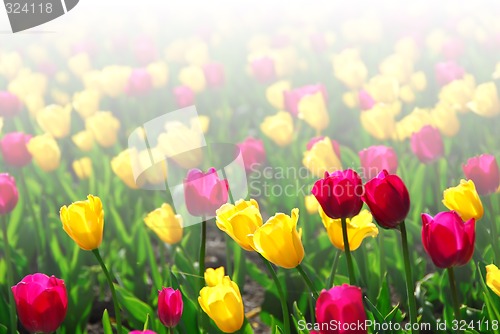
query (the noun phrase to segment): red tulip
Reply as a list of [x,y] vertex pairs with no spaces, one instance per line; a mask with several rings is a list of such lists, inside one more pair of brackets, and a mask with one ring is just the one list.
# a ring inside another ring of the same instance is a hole
[[225,78],[224,67],[222,64],[218,63],[208,63],[203,66],[203,69],[206,81],[209,87],[215,88],[224,86]]
[[439,85],[443,86],[455,80],[462,79],[465,74],[465,70],[459,65],[453,61],[449,61],[447,62],[442,62],[435,65],[435,71],[436,79]]
[[179,86],[174,88],[173,93],[178,107],[181,108],[187,107],[193,105],[194,103],[195,97],[195,93],[190,87],[182,85],[184,86]]
[[185,202],[189,213],[194,216],[205,217],[213,217],[217,209],[228,200],[228,184],[227,180],[222,180],[218,177],[216,169],[212,167],[205,173],[197,169],[191,169],[188,173],[187,177],[184,181]]
[[360,211],[363,204],[361,197],[363,193],[363,187],[361,179],[357,173],[351,169],[340,171],[336,171],[330,174],[327,171],[324,178],[316,181],[312,189],[312,193],[316,198],[324,211],[331,219],[346,218],[351,218],[357,215]]
[[404,221],[409,212],[410,202],[408,190],[402,180],[396,175],[390,174],[384,169],[377,177],[372,179],[365,184],[365,192],[363,196],[363,200],[368,206],[374,218],[381,227],[386,228],[394,228]]
[[358,93],[358,97],[360,109],[363,111],[369,110],[372,109],[375,104],[375,100],[373,98],[368,92],[364,90],[360,90]]
[[329,290],[323,290],[316,302],[316,306],[315,310],[317,322],[320,327],[319,334],[366,334],[368,330],[359,328],[358,327],[359,324],[364,324],[367,318],[363,304],[361,288],[345,284],[333,287]]
[[5,134],[0,143],[0,150],[3,156],[5,163],[12,166],[17,167],[22,167],[30,163],[32,159],[31,155],[27,148],[27,144],[32,137],[31,135],[25,134],[21,132],[14,132]]
[[183,303],[181,291],[170,288],[164,288],[159,291],[158,304],[158,316],[163,325],[170,328],[176,326],[179,322],[181,318],[183,311]]
[[20,113],[22,109],[22,103],[20,99],[15,95],[9,92],[5,91],[0,91],[0,117],[11,117],[16,115]]
[[27,330],[32,333],[52,333],[61,325],[66,315],[68,302],[66,289],[64,281],[53,276],[50,277],[41,273],[25,276],[17,285],[12,287],[12,291],[15,301],[19,318],[20,321]]
[[266,157],[265,149],[262,140],[256,139],[249,137],[244,141],[238,144],[237,145],[241,152],[244,164],[245,170],[250,171],[265,161]]
[[500,174],[498,165],[495,156],[488,154],[484,154],[469,159],[466,164],[462,166],[463,171],[467,179],[469,179],[473,181],[476,187],[478,194],[485,195],[496,192],[500,185]]
[[[324,136],[316,136],[318,137],[314,137],[308,142],[306,147],[308,151],[311,150],[314,145],[315,144],[325,138]],[[334,151],[339,160],[341,159],[341,156],[340,147],[337,141],[333,140],[331,140],[331,143]]]
[[302,98],[307,95],[312,95],[321,92],[325,101],[327,100],[326,90],[325,86],[321,84],[315,85],[310,85],[283,92],[284,96],[285,109],[293,115],[298,116],[298,105]]
[[8,214],[14,209],[18,202],[19,197],[18,192],[16,185],[15,179],[7,173],[0,173],[0,215]]
[[127,85],[125,89],[126,93],[130,96],[138,96],[143,95],[151,91],[153,87],[153,83],[152,78],[150,74],[146,69],[142,68],[137,68],[132,70]]
[[412,134],[411,141],[411,148],[413,152],[418,158],[421,162],[427,164],[432,162],[443,156],[444,152],[444,146],[443,142],[442,137],[438,129],[428,125],[423,127],[420,131]]
[[275,65],[273,59],[269,57],[263,57],[258,59],[253,60],[251,64],[251,68],[253,76],[261,83],[269,83],[276,79]]
[[371,146],[362,150],[358,154],[360,159],[361,167],[363,168],[365,179],[369,180],[375,177],[383,170],[387,170],[391,174],[395,174],[397,170],[398,166],[398,158],[393,148],[381,145],[379,146]]
[[423,224],[422,233],[422,241],[425,250],[432,260],[435,265],[440,268],[446,268],[464,265],[469,262],[474,252],[475,234],[475,221],[473,217],[465,223],[455,211],[441,212],[434,217],[427,214],[422,214],[422,220]]

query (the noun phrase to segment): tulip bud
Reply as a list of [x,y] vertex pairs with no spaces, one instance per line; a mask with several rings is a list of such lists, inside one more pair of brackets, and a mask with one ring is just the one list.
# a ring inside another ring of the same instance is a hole
[[179,322],[181,318],[183,311],[183,303],[181,291],[170,288],[164,288],[159,291],[158,302],[158,316],[163,325],[170,328],[175,327]]
[[31,154],[36,164],[43,170],[47,172],[53,171],[59,167],[60,163],[61,156],[61,152],[57,142],[50,134],[45,134],[39,136],[33,137],[27,144],[27,149]]
[[112,146],[116,143],[117,139],[118,131],[120,128],[120,121],[110,112],[100,111],[87,118],[85,122],[86,130],[90,131],[97,143],[103,147],[107,148]]
[[396,125],[395,118],[395,113],[394,109],[392,105],[379,104],[375,104],[371,109],[365,111],[360,114],[360,120],[363,127],[370,135],[379,140],[392,139],[395,135],[395,129]]
[[0,91],[0,117],[12,117],[18,115],[22,110],[22,103],[20,99],[15,95],[9,92],[5,91]]
[[79,132],[72,136],[72,140],[75,145],[81,150],[85,152],[87,152],[91,150],[94,144],[94,138],[92,132],[87,130],[84,130]]
[[476,190],[474,182],[472,180],[464,181],[466,180],[461,180],[459,185],[455,187],[450,187],[443,192],[443,203],[448,209],[456,211],[465,222],[473,218],[477,221],[481,219],[484,213],[484,209],[482,203]]
[[304,198],[305,206],[308,213],[312,215],[313,214],[317,214],[318,210],[320,207],[318,202],[315,196],[311,194],[310,195],[306,195]]
[[62,323],[66,315],[68,302],[67,292],[64,281],[53,276],[50,277],[41,273],[37,273],[25,277],[16,285],[11,288],[13,293],[20,321],[27,330],[32,333],[54,333]]
[[19,196],[18,191],[15,180],[13,177],[6,173],[0,173],[0,215],[4,215],[10,213],[14,209],[18,202]]
[[73,107],[78,113],[81,117],[85,119],[95,114],[99,109],[100,98],[100,94],[97,90],[93,89],[88,89],[83,91],[75,93],[73,97]]
[[243,160],[244,166],[246,171],[251,171],[260,165],[264,162],[266,158],[266,154],[264,146],[262,140],[251,138],[253,137],[248,137],[246,140],[238,144],[237,145],[240,149]]
[[80,180],[84,180],[90,178],[92,175],[93,170],[92,166],[92,162],[90,158],[86,157],[85,157],[78,160],[73,161],[72,167],[76,175]]
[[181,216],[175,214],[172,208],[168,203],[164,203],[161,207],[156,209],[148,214],[144,219],[145,224],[156,233],[159,238],[164,242],[168,244],[172,245],[179,242],[182,238],[183,234],[183,221]]
[[291,114],[287,112],[283,111],[279,111],[278,113],[272,116],[267,116],[261,124],[260,128],[263,133],[272,140],[279,146],[283,147],[288,145],[292,142],[293,138],[294,130],[293,120]]
[[276,109],[281,110],[285,108],[284,96],[284,92],[291,89],[291,84],[289,81],[281,80],[269,86],[266,90],[266,97],[269,103]]
[[[362,292],[359,287],[343,284],[344,285],[334,287],[329,290],[323,290],[316,302],[315,312],[317,321],[319,326],[327,326],[333,322],[338,323],[340,328],[352,328],[354,324],[356,329],[340,329],[336,331],[340,334],[366,334],[368,330],[358,329],[356,325],[360,323],[364,324],[366,320],[366,313],[364,309],[363,302]],[[318,333],[323,334],[329,333],[332,331],[320,329]]]
[[46,132],[50,134],[55,138],[63,138],[67,136],[70,131],[71,119],[71,105],[67,105],[64,107],[57,105],[49,105],[38,112],[36,116],[37,121],[41,128]]
[[489,82],[478,85],[474,93],[473,100],[466,105],[475,113],[481,116],[486,117],[493,117],[500,114],[500,102],[496,85],[494,82]]
[[375,101],[369,93],[365,90],[360,90],[358,93],[358,95],[359,105],[362,111],[370,110],[375,104],[376,103]]
[[197,169],[191,169],[184,180],[184,188],[185,202],[189,213],[194,216],[205,217],[213,217],[218,209],[228,200],[228,184],[227,180],[218,178],[216,169],[212,167],[205,173]]
[[449,61],[447,62],[442,62],[435,65],[435,70],[436,80],[441,87],[455,80],[462,79],[465,74],[465,70],[459,65],[453,61]]
[[181,84],[189,87],[197,94],[205,89],[206,83],[205,75],[203,71],[199,66],[191,65],[192,66],[185,67],[180,70],[179,76],[179,80]]
[[379,225],[384,228],[396,228],[402,222],[403,222],[408,214],[410,206],[410,200],[408,191],[402,180],[396,175],[391,175],[384,169],[377,177],[372,179],[365,184],[365,193],[362,200],[368,205],[372,214]]
[[5,164],[17,167],[22,167],[30,163],[32,159],[31,155],[27,148],[27,144],[33,136],[20,132],[13,132],[4,135],[0,142],[0,150],[3,156]]
[[118,155],[111,160],[111,167],[113,171],[129,188],[133,189],[137,189],[142,187],[145,183],[145,179],[140,177],[137,179],[135,178],[134,173],[132,162],[132,157],[137,157],[137,152],[133,149],[126,149],[118,154]]
[[351,218],[357,215],[360,211],[363,204],[361,197],[363,193],[363,188],[362,181],[358,174],[352,169],[336,171],[330,174],[326,171],[323,179],[316,181],[312,189],[312,193],[317,199],[326,215],[332,219],[345,218]]
[[448,212],[439,212],[434,218],[427,214],[422,214],[422,220],[423,224],[422,233],[422,242],[425,250],[432,260],[435,265],[440,268],[446,268],[464,265],[469,262],[474,252],[475,234],[475,221],[473,218],[465,222],[460,217],[455,211]]
[[428,125],[425,126],[419,131],[413,134],[411,138],[411,147],[413,152],[422,163],[428,164],[442,157],[444,153],[444,146],[442,137],[438,129]]
[[395,174],[398,168],[398,158],[393,148],[381,145],[377,146],[371,146],[362,150],[358,153],[360,160],[361,166],[363,169],[363,175],[365,180],[370,180],[375,177],[383,170],[387,170],[391,174]]
[[485,154],[468,159],[467,163],[462,166],[463,171],[466,177],[474,182],[477,191],[479,195],[487,195],[496,192],[500,185],[500,171],[495,156],[488,154]]
[[169,73],[168,67],[167,66],[164,62],[160,61],[149,64],[146,68],[146,69],[150,75],[152,80],[153,87],[158,88],[163,87],[167,84]]

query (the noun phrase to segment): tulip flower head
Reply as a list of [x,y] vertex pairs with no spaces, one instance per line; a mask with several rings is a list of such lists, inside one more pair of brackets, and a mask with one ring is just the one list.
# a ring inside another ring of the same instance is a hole
[[432,260],[435,265],[440,268],[447,268],[455,266],[462,266],[469,262],[473,254],[475,241],[475,220],[472,218],[465,222],[460,217],[455,211],[438,213],[434,218],[427,214],[422,214],[422,220],[423,224],[422,233],[422,242],[425,250]]
[[32,333],[53,333],[61,324],[66,316],[68,301],[67,293],[64,281],[53,276],[50,277],[41,273],[37,273],[25,277],[16,285],[11,288],[13,293],[20,321],[27,330]]
[[498,164],[495,156],[488,154],[485,154],[468,159],[467,163],[462,166],[463,171],[466,177],[474,182],[477,191],[479,195],[487,195],[496,192],[500,185],[500,173]]
[[429,125],[426,125],[417,132],[411,136],[411,148],[413,152],[422,163],[428,164],[433,162],[442,157],[444,153],[444,146],[443,142],[442,137],[438,129],[433,127]]
[[374,106],[376,102],[370,94],[365,90],[360,90],[358,93],[358,97],[359,107],[360,107],[362,111],[370,110]]
[[328,137],[315,137],[309,141],[306,153],[304,151],[303,164],[314,176],[319,177],[323,176],[327,172],[334,172],[342,169],[340,158],[340,150],[337,142],[329,139]]
[[456,211],[464,221],[470,220],[472,217],[477,221],[481,219],[484,213],[484,209],[482,203],[476,190],[474,182],[472,180],[464,181],[466,180],[461,180],[458,186],[446,189],[443,193],[443,204],[450,210]]
[[18,202],[19,196],[18,191],[14,177],[11,176],[7,173],[0,173],[0,215],[4,215],[10,213],[16,206]]
[[181,318],[183,311],[183,301],[181,291],[170,288],[164,288],[159,291],[158,302],[158,316],[160,320],[165,327],[171,328],[176,326],[179,322]]
[[20,99],[15,95],[9,92],[5,91],[0,91],[0,117],[12,117],[18,115],[22,110],[22,103]]
[[371,146],[362,150],[358,153],[360,160],[361,166],[363,169],[363,175],[365,180],[370,180],[375,177],[383,170],[387,170],[391,174],[395,174],[397,170],[398,166],[398,158],[393,148],[381,145],[377,146]]
[[87,118],[85,122],[86,129],[92,133],[93,137],[98,144],[103,147],[107,148],[112,146],[116,143],[118,134],[118,130],[120,129],[120,121],[110,112],[104,111],[100,111]]
[[213,268],[208,268],[205,270],[204,277],[206,285],[210,287],[215,286],[222,283],[223,279],[225,275],[225,271],[224,267],[220,267],[215,269]]
[[500,296],[500,270],[496,265],[492,264],[486,266],[486,281],[487,285],[496,295]]
[[223,64],[214,62],[212,63],[208,63],[203,66],[203,70],[205,77],[206,83],[207,83],[209,87],[214,88],[221,87],[224,85],[225,77],[224,68]]
[[266,158],[266,154],[264,146],[262,140],[256,139],[249,137],[244,141],[238,144],[237,145],[241,152],[243,159],[244,166],[246,171],[250,171],[257,167],[264,162]]
[[183,86],[178,86],[173,89],[173,94],[178,107],[180,108],[184,108],[193,105],[195,100],[195,94],[193,90],[188,86],[182,85]]
[[262,57],[252,60],[250,65],[252,74],[259,82],[263,83],[267,83],[271,82],[277,78],[274,60],[270,57]]
[[[285,109],[293,115],[298,116],[300,112],[307,119],[306,115],[311,114],[315,111],[320,113],[323,118],[324,112],[327,110],[322,110],[322,108],[326,108],[325,106],[327,98],[326,89],[324,85],[319,84],[317,85],[311,85],[305,86],[291,90],[285,91],[284,95]],[[307,97],[307,101],[300,109],[300,102]],[[317,94],[319,94],[318,97],[313,97]]]
[[4,135],[0,142],[0,151],[2,154],[5,164],[16,167],[22,167],[30,163],[32,159],[32,154],[28,151],[27,144],[33,136],[20,132],[12,132]]
[[435,65],[435,70],[436,80],[441,87],[453,81],[458,79],[462,79],[465,74],[465,70],[459,65],[453,61],[446,62],[442,62]]
[[129,77],[125,90],[126,94],[130,96],[141,96],[146,94],[150,92],[153,88],[153,81],[151,76],[149,72],[144,68],[138,68],[132,70]]
[[228,198],[228,192],[229,186],[227,180],[219,178],[216,169],[212,167],[205,173],[198,169],[191,169],[184,180],[184,190],[185,202],[189,213],[194,216],[203,217],[214,217],[217,209],[227,202]]
[[272,116],[267,116],[261,124],[260,128],[263,133],[279,146],[283,147],[288,145],[292,142],[294,133],[294,126],[292,117],[290,113],[283,111],[279,111],[278,113]]
[[179,242],[182,238],[183,234],[183,221],[181,216],[175,214],[172,208],[168,203],[164,203],[161,207],[156,209],[148,214],[144,219],[145,224],[156,233],[157,236],[164,242],[168,244],[172,245]]

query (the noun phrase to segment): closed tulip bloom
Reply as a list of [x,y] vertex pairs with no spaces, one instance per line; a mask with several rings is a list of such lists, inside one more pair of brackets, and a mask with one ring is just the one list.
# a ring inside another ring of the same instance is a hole
[[[315,312],[318,325],[318,334],[336,333],[341,334],[367,334],[367,329],[357,329],[357,324],[366,322],[366,313],[364,309],[362,292],[359,287],[343,284],[343,285],[334,287],[329,290],[323,290],[316,302]],[[328,329],[332,321],[339,323],[340,330],[332,330]],[[349,329],[351,324],[355,329]]]
[[168,174],[168,170],[166,158],[162,153],[160,149],[156,148],[152,148],[150,149],[141,151],[137,156],[133,156],[134,159],[138,160],[141,171],[145,171],[139,177],[144,177],[146,181],[150,184],[157,185],[159,184],[164,185]]
[[371,146],[362,150],[358,153],[360,160],[361,166],[363,169],[363,175],[366,180],[370,180],[375,177],[383,170],[387,170],[391,174],[395,174],[398,168],[398,158],[396,153],[393,148],[387,146],[380,145],[376,146]]
[[416,91],[424,91],[427,86],[427,79],[425,74],[423,71],[419,71],[412,74],[410,79],[411,85]]
[[430,114],[432,118],[432,124],[439,129],[444,136],[451,137],[456,136],[460,128],[460,122],[457,116],[457,112],[450,106],[439,102],[431,112]]
[[125,93],[130,96],[141,96],[146,94],[150,92],[153,88],[153,81],[151,76],[149,72],[144,68],[136,68],[131,71],[127,84],[125,88]]
[[269,86],[266,90],[266,97],[269,103],[275,108],[282,111],[285,107],[284,96],[284,92],[291,89],[291,83],[285,80],[281,80]]
[[103,68],[99,75],[99,85],[101,89],[106,95],[110,97],[115,98],[124,93],[132,70],[128,66],[111,65]]
[[399,97],[399,83],[395,78],[391,76],[378,75],[369,80],[368,91],[373,98],[377,103],[390,104],[397,101]]
[[64,231],[84,250],[90,251],[98,248],[102,241],[104,222],[104,213],[101,200],[98,196],[88,195],[87,200],[74,202],[68,206],[61,207],[60,212],[60,219],[61,219]]
[[324,176],[325,172],[332,172],[343,169],[340,159],[340,150],[337,142],[331,140],[327,137],[316,137],[311,140],[307,146],[308,150],[304,152],[304,156],[302,161],[304,166],[316,177],[320,177]]
[[475,221],[473,218],[465,222],[460,217],[454,210],[449,212],[440,212],[434,218],[427,214],[422,214],[422,220],[423,224],[422,233],[422,242],[425,250],[432,260],[435,265],[440,268],[447,268],[455,266],[461,266],[467,264],[473,255],[475,239]]
[[93,172],[92,163],[91,159],[89,157],[86,157],[73,161],[72,168],[73,166],[73,170],[79,179],[83,180],[91,177]]
[[210,287],[215,286],[222,283],[225,273],[224,267],[220,267],[216,269],[212,268],[207,268],[204,274],[204,277],[206,285]]
[[18,115],[22,110],[22,103],[20,99],[15,95],[9,92],[5,91],[0,91],[0,117],[12,117]]
[[151,64],[147,65],[146,69],[150,75],[152,80],[153,87],[158,88],[163,87],[167,84],[169,75],[169,71],[168,67],[165,63],[161,61],[156,61],[158,62],[149,63]]
[[486,283],[489,288],[497,295],[500,296],[500,272],[499,268],[495,265],[491,264],[486,266]]
[[435,65],[435,72],[436,80],[441,87],[453,81],[458,79],[462,79],[465,74],[465,70],[459,65],[454,61],[449,61],[445,62],[442,62]]
[[298,118],[303,120],[313,128],[315,129],[317,133],[321,132],[323,130],[328,127],[329,121],[329,116],[326,107],[324,96],[322,92],[318,92],[310,95],[307,95],[300,99],[297,107],[298,111]]
[[0,173],[0,215],[4,215],[10,213],[16,206],[18,202],[19,196],[18,191],[14,177],[11,176],[7,173]]
[[213,63],[208,63],[204,65],[203,66],[203,70],[207,84],[210,87],[214,88],[221,87],[224,85],[225,79],[224,67],[221,63],[211,62]]
[[248,251],[253,251],[251,239],[250,235],[254,234],[257,229],[262,226],[262,217],[260,213],[258,204],[255,200],[251,199],[248,201],[240,200],[234,205],[227,203],[222,205],[216,212],[216,223],[218,228],[225,232],[237,243],[243,248]]
[[399,176],[393,174],[389,174],[385,169],[377,175],[377,177],[372,179],[365,184],[365,193],[362,200],[368,205],[372,214],[379,225],[384,228],[396,228],[402,222],[403,222],[408,214],[410,206],[410,200],[408,191],[405,185]]
[[176,326],[179,322],[181,318],[183,311],[183,301],[181,291],[170,288],[164,288],[159,291],[158,302],[158,316],[160,320],[165,327],[171,328]]
[[496,192],[500,185],[500,173],[498,164],[495,156],[488,154],[482,154],[482,155],[470,158],[462,167],[464,173],[466,177],[474,182],[477,191],[479,195],[487,195]]
[[27,144],[33,136],[19,132],[12,132],[4,135],[0,142],[0,151],[2,154],[5,164],[16,167],[22,167],[30,163],[32,159],[31,155],[27,148]]
[[428,125],[425,126],[419,131],[413,134],[411,138],[411,148],[413,152],[422,163],[428,164],[433,162],[440,158],[444,155],[444,146],[442,137],[438,129]]
[[278,113],[272,116],[267,116],[261,124],[260,128],[263,133],[279,146],[283,147],[288,145],[292,142],[294,134],[294,126],[292,117],[290,113],[283,111],[279,111]]
[[375,104],[376,103],[372,96],[365,90],[361,90],[358,92],[358,96],[359,106],[362,111],[370,110]]
[[216,214],[216,210],[228,201],[228,182],[224,179],[220,179],[215,168],[212,167],[205,173],[198,169],[191,169],[184,180],[184,190],[185,202],[189,213],[194,216],[205,217],[212,217]]
[[67,293],[64,281],[53,276],[50,277],[41,273],[34,274],[25,276],[20,282],[11,288],[13,293],[19,318],[20,321],[27,330],[32,333],[52,333],[57,330],[64,320],[67,311],[68,299]]
[[468,107],[475,113],[481,116],[486,117],[493,117],[500,114],[500,103],[498,95],[498,91],[495,82],[489,82],[478,85],[474,93],[473,100],[469,102]]
[[297,267],[302,261],[304,257],[304,249],[301,240],[302,229],[297,230],[297,224],[300,211],[296,208],[291,211],[291,217],[283,213],[278,213],[274,216],[268,219],[266,223],[256,229],[251,238],[251,244],[252,248],[263,256],[267,260],[278,266],[289,269]]
[[249,137],[244,141],[237,144],[241,152],[245,169],[247,171],[251,171],[255,168],[260,166],[266,159],[266,152],[262,140],[257,139]]
[[193,105],[195,100],[195,94],[193,90],[188,86],[184,85],[180,86],[178,86],[173,89],[173,93],[176,103],[179,108],[183,108],[186,107]]
[[275,68],[275,64],[274,60],[270,57],[263,57],[252,60],[250,65],[252,74],[259,82],[263,83],[267,83],[271,82],[276,79],[277,76]]
[[[319,96],[313,98],[309,98],[305,101],[307,101],[303,107],[303,113],[309,114],[307,109],[311,109],[311,108],[319,110],[319,108],[326,108],[325,106],[327,98],[326,89],[324,85],[319,84],[317,85],[311,85],[305,86],[291,90],[285,91],[284,96],[285,107],[288,112],[295,116],[299,115],[299,104],[303,98],[319,93]],[[323,112],[320,113],[323,115]]]
[[71,137],[71,138],[73,142],[81,151],[86,152],[90,151],[92,148],[94,144],[94,138],[92,132],[87,130],[84,130],[77,133]]
[[129,188],[133,189],[137,189],[143,186],[145,182],[145,179],[140,177],[136,179],[134,173],[132,162],[132,158],[137,158],[137,152],[132,149],[126,149],[118,154],[118,155],[111,160],[111,167],[113,171]]
[[47,172],[53,171],[59,167],[60,163],[61,156],[61,152],[57,142],[50,134],[43,134],[45,135],[36,136],[31,139],[27,144],[28,151],[30,152],[36,164],[43,170]]
[[476,190],[475,183],[471,180],[466,181],[461,179],[459,186],[447,188],[443,193],[443,203],[448,209],[456,211],[465,222],[473,218],[477,221],[483,217],[484,211],[482,203]]
[[360,120],[363,127],[368,133],[376,139],[381,140],[391,139],[394,137],[396,124],[395,119],[395,113],[392,105],[376,104],[370,109],[365,111],[360,114]]
[[37,121],[40,127],[46,132],[50,134],[55,138],[63,138],[67,136],[70,131],[71,119],[71,105],[67,105],[64,107],[57,105],[49,105],[38,112],[36,116]]
[[164,242],[171,245],[175,244],[182,240],[183,232],[183,221],[181,216],[175,214],[172,208],[168,203],[164,203],[161,207],[156,209],[149,213],[144,219],[145,224]]
[[204,287],[200,292],[198,299],[199,304],[203,310],[215,323],[220,330],[225,333],[233,333],[237,331],[242,327],[244,320],[244,305],[238,285],[232,281],[228,276],[225,276],[220,284]]
[[194,125],[196,120],[203,132],[204,123],[206,123],[200,115],[198,120],[193,119],[191,127],[188,127],[182,123],[178,122],[170,122],[165,125],[166,132],[159,135],[158,140],[158,147],[164,155],[172,159],[177,164],[185,169],[197,167],[203,161],[203,153],[204,139],[198,128]]
[[81,117],[85,119],[95,114],[99,110],[100,98],[100,94],[98,90],[92,89],[87,89],[80,92],[75,93],[73,97],[73,107]]
[[[353,251],[359,248],[363,240],[368,237],[376,237],[378,234],[378,227],[372,222],[373,220],[372,214],[366,210],[362,210],[359,214],[350,219],[347,217],[347,231],[350,251]],[[319,212],[324,226],[326,230],[331,243],[338,249],[344,251],[344,244],[343,240],[341,219],[333,219],[328,217],[320,207]]]
[[179,80],[181,84],[189,87],[196,93],[198,93],[204,90],[206,86],[206,82],[205,75],[202,68],[198,66],[192,65],[181,69],[179,75]]
[[116,143],[118,134],[118,130],[120,129],[120,122],[111,112],[103,111],[99,111],[90,117],[86,119],[85,124],[87,130],[91,132],[93,136],[97,143],[103,147],[107,148],[112,146]]
[[475,88],[475,81],[473,76],[469,75],[465,75],[463,79],[456,80],[442,87],[439,94],[439,98],[440,102],[450,106],[458,112],[462,113],[468,111],[468,103],[473,99]]
[[330,174],[326,171],[323,179],[316,181],[312,189],[312,193],[317,199],[326,215],[332,219],[345,218],[351,218],[357,215],[360,211],[363,204],[361,197],[363,193],[363,188],[362,181],[358,174],[351,169],[336,171]]
[[423,108],[415,108],[412,112],[404,117],[396,123],[396,139],[402,141],[406,139],[411,137],[414,133],[418,132],[425,126],[434,124],[433,118],[429,109]]

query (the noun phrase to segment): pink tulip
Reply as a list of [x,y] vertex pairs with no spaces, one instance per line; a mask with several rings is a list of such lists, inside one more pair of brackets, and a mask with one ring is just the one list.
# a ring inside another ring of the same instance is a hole
[[459,65],[453,61],[449,61],[447,62],[442,62],[435,65],[435,71],[436,79],[439,85],[443,86],[455,80],[462,79],[465,74],[465,70]]
[[9,92],[5,91],[0,91],[0,117],[12,117],[20,113],[22,109],[22,103],[20,99],[15,95]]
[[365,180],[369,180],[375,177],[383,170],[387,170],[391,174],[395,174],[398,168],[398,158],[393,148],[381,145],[377,146],[371,146],[362,150],[358,153]]
[[151,91],[153,87],[152,79],[150,73],[146,69],[142,68],[136,68],[138,69],[133,69],[130,75],[127,85],[125,89],[126,93],[130,96],[138,96],[143,95]]
[[194,216],[205,217],[213,217],[217,209],[228,200],[228,184],[227,180],[223,179],[222,180],[218,177],[216,169],[212,167],[205,173],[197,169],[191,169],[184,181],[184,192],[186,205],[189,213]]
[[195,97],[195,93],[194,92],[190,87],[186,86],[179,86],[174,88],[173,92],[178,108],[182,108],[190,106],[194,104]]
[[316,85],[309,85],[297,88],[292,90],[286,91],[282,94],[284,94],[285,109],[293,115],[297,116],[299,111],[298,110],[298,105],[302,98],[307,95],[312,95],[321,92],[326,103],[327,97],[326,90],[325,86],[321,84]]
[[241,152],[243,158],[244,166],[246,171],[251,171],[255,167],[256,167],[266,160],[266,154],[264,146],[261,140],[250,137],[244,141],[238,144],[237,145]]
[[259,82],[264,83],[269,83],[276,79],[275,65],[273,59],[269,57],[263,57],[252,61],[251,66],[252,74]]
[[30,163],[32,159],[32,155],[30,153],[27,148],[27,144],[33,136],[19,132],[13,132],[4,135],[4,136],[0,141],[0,151],[3,157],[6,164],[16,167],[22,167]]
[[225,78],[224,68],[222,64],[213,62],[213,63],[204,64],[203,69],[205,76],[206,81],[209,87],[216,88],[224,86]]
[[6,173],[0,173],[0,215],[4,215],[10,213],[14,209],[18,202],[19,196],[18,191],[15,180],[13,177]]
[[365,90],[360,90],[358,93],[358,97],[360,109],[363,111],[369,110],[372,109],[375,104],[375,101],[371,95]]
[[477,191],[479,195],[487,195],[496,192],[500,185],[500,173],[498,164],[494,155],[484,154],[469,159],[466,164],[462,166],[463,171],[466,177],[474,182]]
[[163,325],[170,328],[176,326],[179,322],[181,318],[183,311],[183,303],[181,291],[170,288],[164,288],[159,291],[158,302],[158,316]]
[[442,137],[439,130],[429,125],[423,127],[420,131],[412,134],[411,141],[411,148],[413,152],[418,158],[421,162],[427,164],[433,162],[443,156],[444,152],[444,145]]

